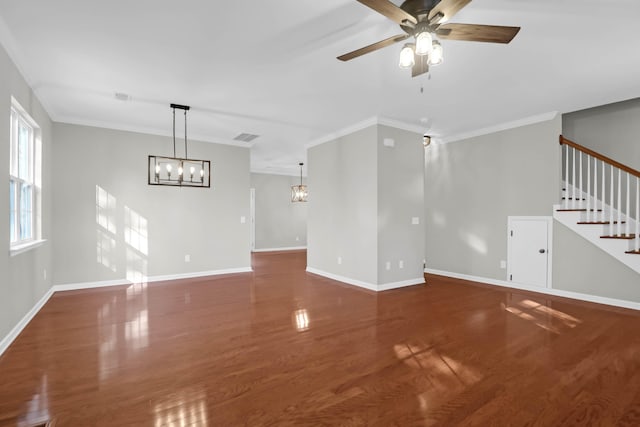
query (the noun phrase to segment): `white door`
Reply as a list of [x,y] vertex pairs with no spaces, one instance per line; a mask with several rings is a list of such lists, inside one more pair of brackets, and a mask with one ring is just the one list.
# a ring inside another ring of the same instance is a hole
[[549,286],[550,268],[551,224],[551,219],[547,217],[509,217],[508,224],[508,280],[519,284],[545,287]]

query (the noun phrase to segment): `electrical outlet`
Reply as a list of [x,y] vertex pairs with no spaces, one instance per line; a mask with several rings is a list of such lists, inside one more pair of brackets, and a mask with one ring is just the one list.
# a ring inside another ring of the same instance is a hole
[[246,218],[245,216],[241,216],[240,219],[240,223],[244,224],[245,222],[246,224]]
[[191,261],[190,254],[186,254],[184,258],[185,260],[185,262],[189,263]]
[[404,268],[404,262],[403,260],[399,260],[398,265],[399,268],[402,269]]
[[47,270],[45,269],[43,269],[43,279],[46,280],[47,278]]
[[296,241],[299,241],[300,240],[299,236],[296,236]]
[[419,222],[419,217],[412,217],[412,225],[417,225],[421,222]]
[[342,264],[342,257],[337,257],[337,262],[339,265]]
[[386,270],[390,270],[391,268],[391,264],[388,260],[386,263]]
[[501,269],[505,269],[507,268],[507,264],[505,260],[501,260],[500,263],[500,267]]

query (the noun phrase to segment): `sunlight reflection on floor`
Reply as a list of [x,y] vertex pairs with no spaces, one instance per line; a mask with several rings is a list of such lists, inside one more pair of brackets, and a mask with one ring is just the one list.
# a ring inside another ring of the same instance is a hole
[[203,389],[184,389],[177,392],[154,404],[153,409],[156,427],[174,427],[193,426],[206,427],[208,424],[208,416],[206,404],[206,393]]
[[482,379],[482,374],[474,368],[467,366],[451,357],[444,354],[432,347],[423,347],[406,343],[394,345],[394,351],[397,358],[413,369],[423,370],[430,385],[429,389],[417,395],[420,410],[425,415],[435,407],[444,396],[450,396],[461,392]]
[[[528,299],[524,299],[516,302],[501,303],[502,308],[506,311],[543,329],[559,335],[562,328],[574,328],[583,322],[582,321],[568,314],[535,301]],[[513,299],[513,295],[510,295],[510,300]]]

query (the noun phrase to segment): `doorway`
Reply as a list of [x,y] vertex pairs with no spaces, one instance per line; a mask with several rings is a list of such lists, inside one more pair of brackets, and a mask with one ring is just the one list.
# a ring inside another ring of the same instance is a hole
[[542,287],[551,287],[551,262],[552,232],[552,218],[544,216],[527,217],[519,216],[508,216],[508,258],[507,281],[523,285]]

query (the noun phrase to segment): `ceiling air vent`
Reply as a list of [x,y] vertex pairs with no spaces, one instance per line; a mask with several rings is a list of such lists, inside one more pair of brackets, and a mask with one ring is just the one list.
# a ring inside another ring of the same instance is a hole
[[115,94],[115,98],[118,100],[123,101],[128,101],[131,99],[130,95],[120,92],[116,92]]
[[233,140],[245,142],[250,142],[259,137],[257,135],[245,133],[241,133],[233,139]]

